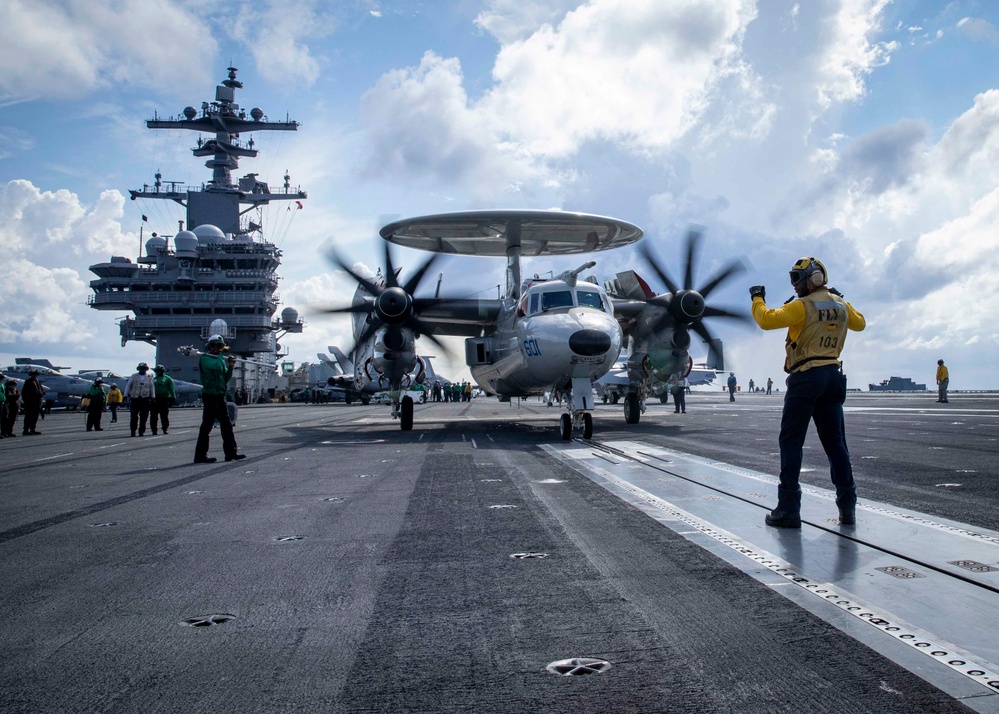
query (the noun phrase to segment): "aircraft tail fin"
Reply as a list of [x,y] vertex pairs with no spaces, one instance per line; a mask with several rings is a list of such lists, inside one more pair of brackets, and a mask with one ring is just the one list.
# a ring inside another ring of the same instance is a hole
[[431,356],[421,355],[420,358],[424,364],[425,372],[425,377],[424,384],[434,384],[438,379],[432,364],[432,360],[436,356]]
[[708,345],[708,354],[705,365],[708,369],[712,369],[717,371],[721,371],[725,370],[724,363],[723,347],[721,339],[713,339]]
[[605,281],[605,289],[612,298],[620,298],[640,300],[646,300],[655,296],[654,292],[645,280],[634,271],[631,270],[616,274],[616,279]]
[[328,346],[328,350],[335,358],[344,374],[353,374],[355,369],[352,361],[345,355],[341,349],[335,346]]

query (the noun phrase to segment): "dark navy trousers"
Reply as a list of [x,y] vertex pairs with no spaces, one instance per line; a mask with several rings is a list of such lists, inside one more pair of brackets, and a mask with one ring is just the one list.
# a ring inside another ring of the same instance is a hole
[[842,509],[852,509],[856,503],[856,491],[850,458],[846,442],[843,409],[846,393],[846,379],[837,365],[827,365],[793,373],[788,377],[779,440],[781,463],[777,510],[792,515],[800,514],[801,491],[799,483],[803,447],[810,421],[814,421],[819,438],[829,461],[831,478],[836,490],[836,505]]
[[203,394],[201,398],[203,403],[203,417],[198,436],[195,449],[195,460],[201,460],[207,457],[209,449],[209,437],[216,420],[218,421],[222,438],[224,455],[228,458],[234,457],[237,452],[237,445],[224,396],[207,395]]

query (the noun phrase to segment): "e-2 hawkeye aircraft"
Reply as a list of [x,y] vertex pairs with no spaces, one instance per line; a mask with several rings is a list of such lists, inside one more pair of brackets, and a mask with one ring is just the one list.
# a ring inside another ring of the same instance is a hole
[[[415,338],[422,336],[448,351],[439,338],[444,335],[465,336],[466,362],[476,383],[486,393],[504,398],[536,396],[557,388],[565,395],[568,412],[560,415],[561,438],[570,439],[573,427],[581,428],[586,439],[592,435],[593,381],[611,368],[621,349],[622,334],[604,289],[594,281],[580,280],[579,274],[595,265],[591,262],[549,280],[521,280],[521,257],[566,255],[606,250],[630,244],[643,237],[639,227],[613,218],[557,211],[492,210],[450,213],[396,221],[380,229],[385,245],[384,285],[357,274],[336,252],[330,254],[334,262],[353,277],[364,290],[356,292],[352,306],[329,310],[353,315],[356,344],[371,342],[369,368],[389,385],[389,395],[403,430],[413,429],[413,400],[403,394],[403,380],[416,366]],[[440,254],[507,257],[505,296],[497,299],[463,299],[414,296],[419,284]],[[433,253],[404,284],[399,281],[388,242]]]
[[[558,211],[491,210],[450,213],[395,221],[380,229],[385,246],[384,285],[359,275],[334,251],[330,258],[361,285],[351,306],[328,311],[353,315],[356,344],[371,343],[370,368],[389,385],[389,394],[403,430],[413,429],[413,401],[402,394],[404,378],[416,365],[415,338],[423,336],[447,351],[439,336],[465,336],[465,359],[473,378],[485,393],[503,399],[536,396],[555,390],[567,398],[559,422],[561,438],[570,440],[573,428],[581,429],[584,439],[593,436],[594,382],[611,369],[620,354],[625,335],[619,321],[628,326],[632,348],[641,348],[651,331],[667,333],[662,339],[668,342],[674,332],[681,331],[669,309],[670,295],[626,300],[627,311],[621,315],[595,278],[580,279],[580,274],[596,265],[592,261],[548,279],[521,280],[521,258],[586,253],[618,248],[642,239],[640,228],[614,218]],[[463,299],[414,296],[427,271],[440,254],[507,257],[505,295],[497,299]],[[403,285],[393,264],[388,242],[433,253]]]

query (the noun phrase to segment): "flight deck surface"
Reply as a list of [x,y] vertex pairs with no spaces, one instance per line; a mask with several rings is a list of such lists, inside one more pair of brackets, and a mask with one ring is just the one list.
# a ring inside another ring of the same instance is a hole
[[[314,711],[915,712],[999,711],[999,612],[999,495],[996,490],[999,395],[953,395],[949,405],[934,405],[932,395],[849,396],[846,425],[861,500],[856,527],[838,526],[821,449],[812,433],[805,446],[803,530],[774,530],[762,523],[775,495],[780,396],[693,393],[684,416],[652,403],[637,426],[625,425],[620,405],[599,405],[592,442],[558,440],[557,409],[534,400],[502,405],[494,399],[418,406],[413,432],[402,432],[383,406],[291,404],[241,408],[235,432],[246,461],[191,464],[200,411],[173,409],[170,435],[128,437],[127,417],[99,433],[85,433],[83,415],[55,413],[39,424],[42,436],[0,440],[0,593],[6,608],[0,657],[0,710],[32,712]],[[603,673],[580,677],[554,675],[547,666],[572,658],[592,658]],[[220,438],[213,434],[212,455],[221,457]]]

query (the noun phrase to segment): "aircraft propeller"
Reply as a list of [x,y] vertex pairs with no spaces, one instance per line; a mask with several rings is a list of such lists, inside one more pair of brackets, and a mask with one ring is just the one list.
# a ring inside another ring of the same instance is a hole
[[741,260],[733,260],[714,276],[700,289],[693,289],[693,274],[702,233],[692,228],[687,234],[683,288],[679,288],[645,242],[640,245],[642,255],[654,272],[666,286],[669,292],[649,299],[647,303],[666,310],[652,326],[653,332],[658,332],[672,321],[675,325],[672,342],[678,348],[686,350],[690,343],[689,329],[693,331],[709,344],[715,339],[703,322],[704,318],[713,317],[733,318],[742,321],[752,321],[748,315],[717,307],[708,306],[705,301],[715,289],[733,276],[747,269]]
[[434,298],[416,298],[412,296],[428,271],[439,258],[439,254],[433,253],[404,284],[400,284],[396,269],[393,264],[389,242],[384,242],[384,286],[380,286],[371,280],[356,273],[332,247],[327,254],[333,263],[346,272],[373,297],[367,298],[357,304],[348,307],[326,309],[328,313],[370,314],[371,320],[357,340],[358,345],[374,335],[383,326],[387,327],[384,338],[386,349],[403,349],[405,341],[402,328],[408,328],[417,334],[427,338],[449,355],[452,351],[429,331],[429,327],[418,318],[421,309],[446,303],[446,299]]

